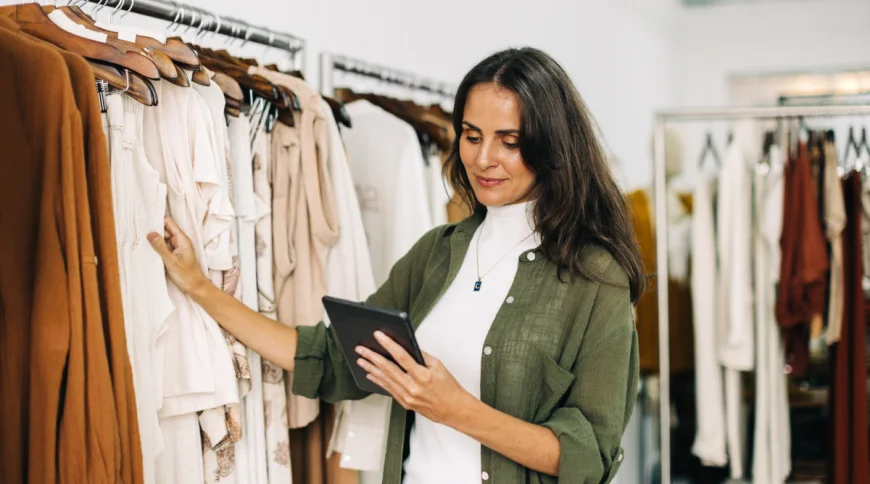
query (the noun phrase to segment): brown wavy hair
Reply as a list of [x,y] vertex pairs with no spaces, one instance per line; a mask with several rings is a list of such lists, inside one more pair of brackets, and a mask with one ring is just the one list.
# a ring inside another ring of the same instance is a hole
[[542,240],[542,249],[550,259],[560,266],[560,277],[567,273],[606,283],[585,264],[582,255],[586,247],[596,245],[608,250],[627,275],[632,303],[636,302],[644,290],[645,280],[643,264],[624,196],[613,175],[591,114],[564,69],[550,56],[534,48],[500,50],[482,61],[466,75],[458,88],[454,103],[453,126],[457,134],[444,169],[445,176],[465,203],[475,211],[486,210],[477,199],[460,158],[460,146],[464,111],[470,89],[479,84],[493,83],[514,93],[519,100],[521,112],[519,144],[524,163],[536,175],[534,214],[534,224]]

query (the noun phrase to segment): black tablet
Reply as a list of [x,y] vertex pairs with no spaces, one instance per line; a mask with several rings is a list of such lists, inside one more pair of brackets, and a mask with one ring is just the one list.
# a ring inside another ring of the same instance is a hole
[[420,351],[407,313],[398,311],[369,306],[362,303],[324,296],[322,301],[339,341],[346,360],[358,387],[364,391],[390,396],[388,392],[366,378],[366,372],[356,363],[360,356],[354,349],[358,346],[363,346],[382,355],[386,358],[395,362],[389,353],[374,339],[374,332],[379,330],[388,336],[405,349],[418,364],[424,365],[424,360]]

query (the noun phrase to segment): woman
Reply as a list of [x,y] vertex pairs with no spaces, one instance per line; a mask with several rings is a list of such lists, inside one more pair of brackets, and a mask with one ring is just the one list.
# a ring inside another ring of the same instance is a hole
[[622,195],[611,173],[588,112],[566,73],[553,59],[536,49],[500,51],[475,66],[461,83],[455,101],[454,127],[458,135],[444,170],[452,185],[475,212],[467,220],[431,230],[394,266],[387,281],[366,303],[409,312],[427,364],[419,366],[401,347],[379,333],[375,335],[400,366],[362,347],[356,361],[346,362],[332,333],[322,324],[294,329],[263,317],[214,287],[199,270],[189,241],[169,218],[165,238],[153,233],[148,239],[164,259],[170,278],[203,306],[224,328],[261,355],[294,373],[294,393],[333,402],[367,396],[355,386],[348,364],[359,364],[373,381],[394,395],[384,473],[384,483],[469,483],[610,482],[623,458],[620,441],[635,402],[638,373],[638,348],[631,307],[644,288],[642,265]]

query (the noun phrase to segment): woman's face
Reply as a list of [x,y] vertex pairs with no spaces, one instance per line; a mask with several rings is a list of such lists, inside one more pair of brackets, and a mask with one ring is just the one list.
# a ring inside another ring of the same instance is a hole
[[460,141],[460,157],[477,199],[485,206],[497,206],[518,203],[529,200],[536,181],[535,176],[525,164],[519,148],[520,108],[519,100],[512,91],[500,87],[492,82],[474,86],[469,92],[463,116],[463,129]]

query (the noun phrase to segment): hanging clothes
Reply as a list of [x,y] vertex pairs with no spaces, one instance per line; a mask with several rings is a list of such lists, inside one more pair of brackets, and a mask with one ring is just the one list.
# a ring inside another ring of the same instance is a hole
[[[247,442],[243,442],[243,398],[251,392],[252,378],[247,347],[221,327],[222,333],[232,356],[235,376],[237,380],[240,403],[225,406],[224,422],[214,420],[214,426],[219,429],[220,440],[204,430],[210,427],[211,416],[202,415],[200,419],[203,436],[204,468],[206,483],[217,482],[247,483],[251,471],[250,467],[253,457],[248,454]],[[217,176],[220,186],[220,217],[235,219],[236,215],[230,200],[233,196],[232,163],[225,111],[224,94],[215,82],[207,86],[196,84],[192,86],[207,108],[214,130],[212,150],[216,155]],[[221,225],[222,232],[211,236],[219,244],[226,244],[215,249],[220,253],[221,261],[214,268],[210,266],[209,274],[213,283],[238,300],[242,300],[242,287],[239,251],[239,235],[237,223],[234,219],[228,227]],[[227,255],[231,258],[229,264],[224,259]],[[208,76],[213,78],[213,73],[206,70]],[[218,416],[220,412],[214,412],[214,417]]]
[[830,345],[839,341],[843,318],[845,297],[842,238],[842,234],[845,229],[847,221],[842,186],[838,172],[839,163],[836,145],[832,142],[825,142],[824,147],[824,219],[825,233],[830,249],[830,268],[828,294],[827,329],[825,336],[826,343]]
[[755,210],[753,238],[754,250],[754,276],[756,361],[755,382],[755,418],[753,442],[752,475],[752,484],[783,484],[791,473],[791,439],[787,379],[783,373],[784,359],[779,329],[775,316],[775,305],[777,281],[780,273],[779,267],[781,258],[779,240],[782,229],[783,217],[785,156],[778,146],[774,145],[770,147],[768,159],[770,170],[765,174],[756,170],[755,177],[754,204]]
[[846,295],[840,341],[831,347],[831,362],[834,377],[831,386],[830,413],[832,421],[832,440],[833,448],[829,450],[832,462],[830,480],[831,484],[848,484],[870,482],[870,453],[868,441],[867,364],[866,356],[867,338],[867,322],[862,281],[864,276],[862,260],[866,250],[863,246],[862,227],[863,219],[862,198],[862,176],[853,170],[843,182],[847,222],[843,237],[843,250],[844,284]]
[[[271,202],[272,198],[271,183],[271,135],[261,126],[254,134],[252,149],[253,181],[256,198],[257,220],[255,227],[255,244],[257,268],[258,309],[261,314],[273,320],[277,320],[272,272],[273,264]],[[262,360],[263,390],[263,398],[268,480],[268,484],[287,484],[292,482],[288,428],[287,397],[283,370],[269,360]]]
[[727,444],[731,479],[743,478],[745,454],[744,413],[740,372],[752,370],[754,366],[755,346],[755,336],[752,291],[751,252],[752,188],[750,174],[739,145],[735,141],[729,147],[719,179],[716,219],[716,244],[718,263],[716,305],[717,311],[716,338],[718,359],[724,370],[724,385]]
[[[326,266],[327,294],[334,297],[357,301],[363,301],[376,290],[362,218],[346,151],[336,122],[328,108],[326,101],[322,101],[328,128],[329,154],[328,163],[330,182],[336,197],[336,214],[341,231],[335,244],[329,253]],[[390,399],[379,395],[372,395],[363,400],[342,402],[337,406],[334,427],[329,440],[328,457],[339,459],[342,468],[377,472],[381,470],[384,456]],[[328,323],[328,315],[324,312],[324,321]]]
[[[234,364],[224,336],[216,322],[197,304],[170,282],[169,289],[176,311],[170,319],[165,336],[159,341],[163,359],[156,362],[157,369],[162,375],[162,404],[158,414],[167,449],[158,460],[158,478],[160,483],[185,482],[203,482],[201,424],[205,422],[207,438],[212,444],[222,441],[227,433],[224,405],[238,404],[239,400]],[[144,120],[147,157],[168,187],[167,211],[191,239],[202,270],[207,275],[209,269],[226,270],[232,267],[232,259],[229,249],[229,232],[234,220],[232,212],[227,213],[228,194],[221,190],[220,165],[225,159],[215,152],[213,121],[208,106],[194,90],[160,82],[156,87],[161,103],[145,111]],[[197,418],[196,411],[205,414]]]
[[354,127],[343,131],[343,136],[359,201],[371,255],[375,283],[379,285],[385,281],[394,263],[405,254],[422,235],[432,227],[428,203],[423,188],[426,184],[425,163],[417,136],[413,128],[395,116],[365,100],[358,100],[345,105],[347,112],[354,121]]
[[[122,480],[141,483],[141,465],[132,376],[126,351],[112,209],[109,165],[91,71],[85,60],[23,34],[17,25],[3,17],[0,21],[0,56],[5,67],[0,77],[5,109],[0,117],[7,172],[17,174],[2,185],[3,203],[15,209],[2,219],[4,232],[18,234],[4,239],[0,291],[4,312],[0,333],[3,372],[0,378],[4,415],[2,426],[5,438],[0,447],[0,474],[9,481],[54,482],[61,476],[80,481]],[[23,81],[40,96],[19,96]]]
[[[669,333],[670,365],[672,373],[681,373],[691,370],[694,365],[694,345],[692,341],[692,312],[693,304],[688,284],[669,278],[668,284],[669,310],[669,322],[671,329]],[[653,279],[635,307],[640,350],[640,370],[645,373],[657,373],[659,369],[658,330],[658,303],[656,283]],[[646,190],[636,190],[625,195],[632,220],[635,236],[638,241],[645,273],[650,275],[656,273],[656,251],[651,197]],[[692,220],[689,204],[682,201],[676,193],[668,192],[669,215],[681,225],[683,219],[688,221]]]
[[147,242],[147,234],[154,231],[162,231],[166,204],[166,185],[160,182],[158,173],[150,166],[145,156],[143,134],[143,106],[130,98],[112,95],[107,101],[107,126],[111,156],[113,200],[117,237],[117,245],[127,340],[127,350],[133,371],[143,459],[143,478],[145,483],[157,483],[156,460],[165,447],[157,416],[159,405],[158,379],[153,370],[156,353],[155,343],[166,331],[166,322],[174,308],[168,292],[162,260]]
[[[249,69],[249,73],[262,75],[273,82],[291,89],[299,98],[303,112],[297,116],[296,129],[278,123],[273,132],[273,239],[275,243],[275,285],[278,320],[293,327],[316,325],[322,318],[321,299],[326,292],[325,262],[328,251],[338,237],[334,197],[326,172],[328,149],[325,115],[319,94],[302,80],[288,75],[255,66]],[[302,428],[312,422],[319,414],[319,402],[291,394],[292,374],[286,374],[288,394],[288,412],[291,428]]]
[[811,171],[808,151],[805,144],[801,144],[795,159],[790,160],[786,168],[785,189],[785,206],[781,239],[782,259],[776,307],[777,322],[782,328],[789,372],[799,377],[805,374],[809,359],[809,324],[814,315],[822,314],[825,308],[826,284],[828,261],[818,208],[818,199],[816,185]]
[[707,466],[724,467],[728,461],[726,446],[726,417],[724,404],[723,371],[717,356],[717,315],[718,273],[716,248],[715,201],[718,186],[715,179],[705,173],[696,186],[694,194],[694,210],[691,235],[693,256],[691,278],[693,310],[695,357],[695,378],[697,402],[697,434],[691,451]]
[[[260,213],[254,189],[253,157],[249,138],[250,122],[243,113],[237,118],[230,118],[228,129],[232,160],[231,180],[238,235],[237,239],[239,252],[241,299],[244,304],[255,311],[259,310],[258,295],[256,240],[255,232]],[[251,381],[251,389],[244,399],[244,410],[242,443],[247,447],[246,451],[250,462],[247,483],[268,483],[265,425],[262,361],[259,354],[247,348],[247,356]]]

